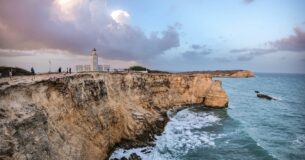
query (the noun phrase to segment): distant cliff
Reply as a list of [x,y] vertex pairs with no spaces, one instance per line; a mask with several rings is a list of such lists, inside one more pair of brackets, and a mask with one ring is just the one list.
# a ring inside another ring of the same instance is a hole
[[212,80],[211,75],[207,74],[150,74],[130,73],[126,74],[94,73],[87,73],[85,74],[77,74],[70,76],[53,78],[26,83],[22,83],[9,86],[4,86],[0,90],[0,159],[100,159],[105,159],[115,146],[131,147],[148,145],[154,138],[154,134],[158,134],[162,132],[163,128],[167,121],[166,111],[170,109],[179,109],[184,106],[191,105],[196,105],[220,108],[228,106],[228,98],[221,86],[221,82]]
[[201,71],[185,72],[180,73],[183,74],[188,74],[186,73],[192,74],[196,73],[207,74],[211,75],[213,77],[231,78],[243,78],[254,77],[255,75],[252,71],[246,70],[218,70],[214,71]]

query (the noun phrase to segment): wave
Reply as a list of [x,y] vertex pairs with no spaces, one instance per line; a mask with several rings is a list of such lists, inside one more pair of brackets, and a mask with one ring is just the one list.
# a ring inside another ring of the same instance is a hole
[[228,115],[226,110],[212,110],[201,107],[194,107],[182,110],[178,112],[170,112],[168,113],[170,120],[166,126],[162,135],[158,136],[154,147],[135,148],[130,150],[118,149],[112,154],[111,158],[122,158],[123,156],[128,157],[133,153],[138,154],[144,160],[166,160],[189,159],[200,159],[204,158],[209,159],[232,159],[232,157],[243,159],[246,157],[249,159],[275,159],[249,135],[240,122],[232,118]]
[[[158,136],[155,142],[156,146],[153,148],[146,147],[144,148],[135,148],[130,150],[118,149],[114,152],[110,158],[120,158],[124,156],[128,158],[131,153],[135,153],[141,156],[141,158],[145,160],[158,159],[176,159],[186,154],[190,151],[198,147],[215,147],[215,139],[219,138],[223,135],[212,133],[205,129],[216,124],[218,124],[221,118],[212,113],[198,111],[193,108],[188,108],[177,112],[169,112],[168,114],[170,119],[162,135]],[[140,151],[147,150],[151,153],[144,154]]]
[[220,135],[209,132],[204,130],[206,128],[215,125],[222,119],[211,113],[201,112],[195,112],[190,109],[186,109],[179,112],[173,117],[172,117],[167,125],[163,134],[157,139],[156,144],[157,151],[153,153],[152,159],[157,158],[163,157],[167,159],[170,159],[182,156],[186,154],[190,151],[198,147],[211,147],[215,146],[214,140],[220,136]]
[[305,134],[300,134],[302,135],[298,135],[297,138],[291,143],[294,145],[298,148],[305,148]]

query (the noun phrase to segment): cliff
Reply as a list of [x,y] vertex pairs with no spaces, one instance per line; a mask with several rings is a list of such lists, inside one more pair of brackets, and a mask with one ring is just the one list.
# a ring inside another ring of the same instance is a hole
[[200,71],[186,72],[182,72],[182,74],[190,73],[192,74],[196,73],[207,74],[211,75],[212,77],[229,78],[245,78],[254,77],[255,75],[252,71],[246,70],[217,70],[215,71]]
[[189,105],[206,105],[212,107],[227,107],[228,99],[226,94],[221,87],[221,82],[212,80],[211,75],[205,74],[143,74],[135,73],[129,74],[91,73],[60,76],[47,79],[36,77],[36,81],[25,80],[21,83],[14,82],[13,85],[2,86],[0,93],[0,159],[105,159],[115,146],[130,147],[148,145],[154,138],[154,134],[160,134],[167,121],[166,111],[170,109],[177,109]]

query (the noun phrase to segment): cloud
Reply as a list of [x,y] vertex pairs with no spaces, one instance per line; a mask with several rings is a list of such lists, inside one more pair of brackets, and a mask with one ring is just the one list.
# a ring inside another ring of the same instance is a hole
[[203,45],[194,44],[192,45],[191,45],[189,50],[186,51],[181,53],[183,57],[184,56],[186,58],[192,59],[195,58],[200,58],[207,55],[212,53],[212,50],[205,47],[207,46]]
[[107,7],[105,0],[49,0],[45,1],[37,0],[29,0],[25,1],[13,0],[8,1],[0,1],[0,49],[23,50],[30,50],[49,49],[64,50],[76,54],[87,54],[93,47],[97,48],[99,54],[108,59],[131,60],[145,61],[150,58],[163,54],[167,50],[180,46],[180,39],[178,31],[179,26],[175,25],[169,26],[164,30],[148,36],[139,28],[125,23],[126,18],[131,16],[125,11],[118,14],[115,19],[111,16],[111,12]]
[[270,46],[271,45],[279,50],[294,51],[298,52],[305,51],[305,32],[300,29],[299,27],[295,27],[294,30],[295,35],[292,35],[288,37],[280,39],[273,42],[270,42]]
[[253,0],[243,0],[244,3],[249,4],[255,1]]
[[14,50],[0,49],[0,57],[12,57],[27,56],[33,56],[36,54],[34,53],[30,50],[25,51],[21,50]]
[[128,23],[128,22],[130,18],[130,16],[128,12],[121,10],[116,10],[111,13],[111,17],[118,23],[120,24],[124,24]]
[[234,61],[230,58],[226,57],[216,57],[212,60],[215,60],[217,62],[228,63]]
[[242,54],[237,57],[238,60],[243,61],[247,61],[251,60],[255,57],[258,56],[277,52],[282,51],[301,52],[305,52],[305,32],[303,32],[300,28],[296,27],[295,26],[294,31],[295,35],[293,35],[277,40],[265,43],[267,44],[267,48],[250,48],[234,49],[230,50],[230,53],[235,53]]
[[0,49],[0,57],[13,57],[28,56],[32,56],[46,54],[57,54],[67,55],[67,57],[70,53],[66,51],[53,49],[45,49],[23,50],[7,49]]
[[278,51],[275,49],[267,49],[255,48],[249,49],[245,48],[243,49],[234,49],[229,52],[234,53],[240,53],[242,54],[238,56],[237,59],[241,61],[247,61],[251,60],[255,57],[257,56],[269,54]]
[[229,51],[232,53],[245,53],[245,52],[255,55],[262,55],[275,52],[278,50],[274,49],[267,49],[257,48],[247,49],[249,48],[245,48],[243,49],[234,49]]
[[191,48],[195,50],[201,49],[206,47],[204,46],[206,45],[202,45],[194,44],[190,46],[192,47]]

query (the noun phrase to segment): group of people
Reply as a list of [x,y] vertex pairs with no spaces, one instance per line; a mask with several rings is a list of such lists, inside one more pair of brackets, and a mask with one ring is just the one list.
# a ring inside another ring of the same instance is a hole
[[[66,73],[69,74],[67,73],[71,74],[72,73],[72,69],[71,68],[67,68]],[[62,72],[62,68],[60,66],[58,69],[58,73],[61,73]]]
[[[32,80],[36,79],[35,78],[35,71],[33,67],[32,66],[30,72],[31,70],[31,75],[33,75]],[[10,78],[10,80],[12,80],[13,74],[13,69],[10,69],[8,73]],[[66,73],[67,74],[71,74],[72,73],[72,69],[71,68],[67,68]],[[59,66],[58,72],[61,73],[62,72],[62,68],[60,67]]]

